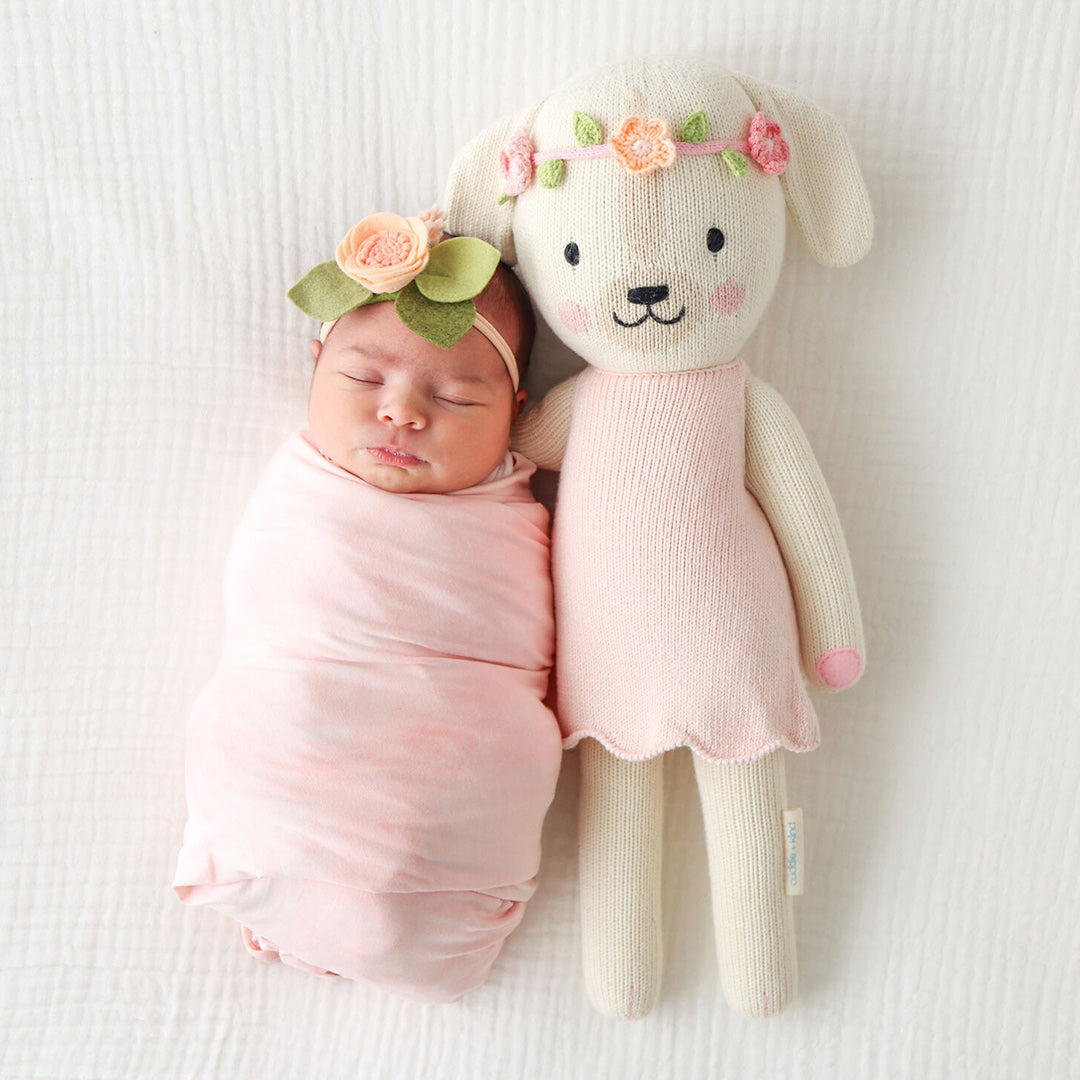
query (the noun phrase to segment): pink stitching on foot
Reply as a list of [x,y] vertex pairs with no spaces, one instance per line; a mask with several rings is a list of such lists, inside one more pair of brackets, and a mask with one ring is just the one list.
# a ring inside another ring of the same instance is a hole
[[763,992],[763,996],[765,1008],[765,1018],[769,1018],[769,1010],[768,997],[767,993]]
[[628,1019],[633,1017],[634,992],[634,988],[632,985],[629,990],[629,1000],[627,1016]]

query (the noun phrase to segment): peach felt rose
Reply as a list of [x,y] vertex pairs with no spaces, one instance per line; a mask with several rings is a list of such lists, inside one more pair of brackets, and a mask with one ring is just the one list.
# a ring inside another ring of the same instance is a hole
[[616,157],[635,175],[645,175],[658,168],[670,166],[675,160],[676,150],[665,121],[658,119],[645,120],[637,116],[632,116],[624,120],[619,131],[608,139]]
[[377,294],[394,292],[405,286],[428,264],[430,245],[429,225],[419,217],[405,218],[390,213],[376,213],[365,218],[352,228],[336,250],[336,263],[347,276]]

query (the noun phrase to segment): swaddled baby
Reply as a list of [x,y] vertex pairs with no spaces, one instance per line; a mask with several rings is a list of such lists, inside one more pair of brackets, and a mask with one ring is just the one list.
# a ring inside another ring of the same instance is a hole
[[542,821],[553,796],[562,751],[557,723],[543,702],[554,651],[547,512],[530,494],[531,461],[508,449],[510,426],[526,395],[518,386],[533,334],[530,305],[515,277],[489,245],[469,238],[441,239],[441,217],[436,210],[410,219],[375,214],[350,231],[333,261],[313,269],[289,294],[304,310],[322,320],[306,424],[281,445],[248,505],[229,554],[225,575],[226,632],[221,664],[193,707],[186,746],[188,818],[173,889],[184,903],[209,905],[237,920],[250,953],[310,971],[359,979],[426,1001],[452,1001],[481,982],[536,887]]

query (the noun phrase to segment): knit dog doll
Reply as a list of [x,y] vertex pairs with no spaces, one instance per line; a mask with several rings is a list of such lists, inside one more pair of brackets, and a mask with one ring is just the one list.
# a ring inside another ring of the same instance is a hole
[[784,750],[807,751],[819,744],[818,723],[804,683],[836,691],[856,682],[866,653],[850,562],[833,502],[800,426],[778,392],[749,373],[739,354],[770,301],[782,265],[786,207],[812,256],[830,266],[850,265],[866,254],[873,234],[870,201],[848,141],[836,120],[798,94],[723,70],[701,58],[624,61],[549,96],[541,103],[482,132],[453,163],[446,203],[451,229],[487,239],[517,268],[543,318],[588,366],[553,389],[515,424],[514,445],[543,468],[561,470],[553,538],[556,621],[556,704],[566,748],[581,742],[580,879],[585,977],[596,1007],[619,1018],[645,1015],[656,1001],[661,971],[660,891],[663,754],[690,746],[705,822],[718,956],[724,993],[735,1008],[751,1017],[776,1014],[793,998],[797,975],[784,826]]

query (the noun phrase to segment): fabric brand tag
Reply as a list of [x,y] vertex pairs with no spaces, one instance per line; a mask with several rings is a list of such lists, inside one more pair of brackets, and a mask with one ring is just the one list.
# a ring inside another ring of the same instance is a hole
[[786,893],[790,895],[802,895],[804,891],[804,837],[803,816],[801,807],[783,812],[783,826],[785,846],[785,871]]

